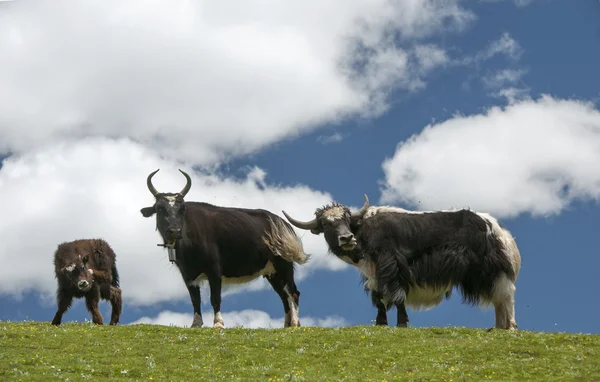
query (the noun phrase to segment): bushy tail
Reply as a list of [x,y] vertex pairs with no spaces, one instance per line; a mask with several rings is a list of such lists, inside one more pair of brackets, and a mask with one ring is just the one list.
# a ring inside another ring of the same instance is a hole
[[266,245],[270,248],[274,255],[280,256],[284,260],[300,264],[304,264],[309,260],[310,256],[304,252],[302,243],[300,239],[296,234],[292,227],[280,218],[272,219],[274,218],[269,217],[270,229],[266,233],[263,239]]
[[120,288],[120,284],[118,271],[116,265],[116,263],[115,262],[112,266],[112,286],[117,287],[115,288]]
[[510,263],[512,272],[506,272],[509,279],[514,282],[517,278],[520,271],[521,263],[521,258],[519,250],[515,240],[510,231],[501,225],[498,220],[488,214],[482,213],[478,213],[481,217],[490,222],[491,232],[502,244],[504,254]]

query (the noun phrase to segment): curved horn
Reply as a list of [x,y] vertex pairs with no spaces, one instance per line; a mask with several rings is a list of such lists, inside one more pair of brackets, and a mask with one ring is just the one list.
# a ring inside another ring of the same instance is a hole
[[178,170],[185,176],[187,181],[185,187],[178,193],[181,194],[184,198],[191,188],[192,182],[190,176],[185,172],[180,169]]
[[352,212],[352,216],[355,217],[361,217],[366,213],[368,208],[369,208],[370,204],[369,205],[369,200],[366,194],[364,194],[365,201],[363,207],[358,211]]
[[157,170],[149,174],[149,175],[147,178],[147,187],[154,197],[155,196],[159,193],[153,185],[151,180],[152,178],[160,169],[157,169]]
[[282,212],[291,224],[301,229],[308,230],[317,228],[318,223],[316,218],[312,220],[307,222],[303,222],[296,220],[289,216],[286,212],[282,210]]

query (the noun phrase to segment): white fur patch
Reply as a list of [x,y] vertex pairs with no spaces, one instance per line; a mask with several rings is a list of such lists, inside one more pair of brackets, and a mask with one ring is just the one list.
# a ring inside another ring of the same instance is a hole
[[224,322],[222,317],[221,312],[217,312],[214,317],[214,322],[213,327],[218,328],[224,328]]
[[430,211],[425,211],[407,210],[402,208],[390,206],[377,206],[375,207],[370,207],[367,211],[363,216],[365,219],[373,216],[379,213],[392,213],[415,214],[422,214],[438,212],[456,212],[462,209],[453,209]]
[[88,271],[89,274],[92,275],[94,274],[93,269],[89,268]]
[[173,207],[175,204],[177,200],[177,197],[175,196],[168,196],[164,197],[166,198],[170,206]]
[[289,296],[287,298],[290,309],[290,326],[293,327],[297,327],[299,324],[299,308],[291,294],[287,285],[284,288],[285,293]]
[[63,270],[68,271],[66,272],[71,272],[75,269],[76,265],[77,264],[73,263],[69,265],[64,267]]
[[512,235],[507,229],[501,227],[496,218],[487,213],[477,212],[476,214],[491,224],[491,231],[488,227],[487,235],[494,235],[501,240],[505,249],[504,253],[511,264],[515,273],[515,281],[520,271],[521,259],[520,252]]
[[348,256],[341,256],[340,259],[349,264],[357,268],[367,279],[364,284],[367,289],[373,291],[377,291],[376,269],[375,265],[372,261],[361,259],[358,263],[354,263]]
[[326,219],[330,221],[334,221],[338,219],[341,219],[344,215],[344,208],[340,206],[334,206],[324,211],[322,216],[326,218]]
[[[267,276],[275,273],[275,269],[272,263],[268,260],[264,268],[255,273],[254,274],[240,277],[222,277],[222,284],[226,284],[230,285],[247,283],[262,276]],[[207,280],[207,276],[203,273],[198,276],[195,280],[190,283],[190,286],[194,286],[201,287]]]
[[445,294],[452,289],[452,285],[448,285],[440,288],[431,287],[429,286],[419,287],[411,284],[410,291],[406,296],[405,300],[405,304],[416,310],[427,310],[439,305],[443,301]]

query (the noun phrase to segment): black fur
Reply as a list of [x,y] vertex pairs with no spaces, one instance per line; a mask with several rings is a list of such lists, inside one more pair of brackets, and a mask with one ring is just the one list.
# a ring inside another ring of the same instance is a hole
[[[271,276],[265,276],[282,301],[286,315],[285,327],[290,325],[288,296],[285,291],[286,286],[294,300],[295,304],[299,305],[299,293],[294,280],[294,263],[286,260],[275,254],[264,241],[265,235],[273,230],[270,222],[281,222],[293,236],[297,237],[291,225],[276,215],[266,210],[222,207],[200,202],[187,202],[178,194],[163,193],[155,195],[156,205],[141,209],[142,214],[147,218],[157,213],[157,228],[166,244],[171,243],[175,238],[176,264],[188,289],[195,316],[192,326],[203,326],[200,308],[200,288],[192,283],[201,273],[207,277],[210,288],[211,302],[215,315],[220,311],[222,278],[242,277],[253,275],[265,267],[269,261],[273,264],[275,271]],[[180,228],[182,234],[173,236],[168,231],[170,227]],[[177,196],[177,200],[172,207],[167,201],[167,197]]]
[[[377,325],[387,325],[387,311],[395,305],[398,315],[398,326],[407,326],[406,297],[414,287],[443,287],[452,286],[441,298],[450,298],[453,287],[460,289],[464,303],[475,305],[481,303],[483,298],[488,302],[492,299],[494,282],[503,274],[514,283],[516,279],[516,271],[506,255],[503,242],[496,234],[490,221],[469,210],[445,212],[410,213],[397,210],[392,212],[383,210],[366,218],[362,215],[354,214],[345,206],[335,203],[315,210],[316,227],[310,229],[313,234],[324,233],[330,252],[341,258],[348,258],[358,267],[362,260],[374,265],[377,284],[371,292],[371,299],[378,312],[376,321]],[[516,327],[514,316],[505,309],[514,309],[514,301],[502,300],[508,305],[497,305],[496,327]],[[333,220],[325,218],[332,208],[343,208],[343,215]],[[353,235],[355,247],[343,249],[338,243],[348,240],[349,235]],[[362,275],[363,283],[369,279]],[[437,304],[430,301],[428,305]],[[510,235],[508,231],[502,233]]]
[[389,295],[397,294],[400,288],[409,293],[411,285],[426,286],[443,286],[449,284],[455,285],[460,288],[464,302],[474,305],[480,303],[481,297],[491,298],[493,282],[504,272],[511,281],[515,276],[511,263],[503,253],[504,247],[499,238],[488,234],[488,225],[479,215],[467,210],[460,210],[455,212],[436,212],[417,214],[379,213],[363,221],[356,233],[362,253],[377,264],[378,289]]

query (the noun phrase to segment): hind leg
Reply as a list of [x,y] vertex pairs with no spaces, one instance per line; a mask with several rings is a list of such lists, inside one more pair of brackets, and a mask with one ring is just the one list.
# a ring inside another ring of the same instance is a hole
[[283,291],[286,297],[289,308],[289,327],[297,327],[301,326],[299,316],[299,299],[300,293],[296,286],[294,279],[294,264],[279,258],[275,258],[271,260],[277,273],[281,279],[281,284],[283,288]]
[[276,273],[269,276],[264,276],[269,282],[275,291],[279,296],[283,304],[285,317],[284,322],[284,327],[291,327],[291,317],[290,306],[288,301],[288,297],[284,289],[284,285],[280,275]]
[[514,296],[516,289],[514,282],[509,279],[506,275],[501,275],[496,281],[494,285],[493,297],[492,301],[494,305],[495,311],[496,328],[505,329],[517,329],[517,325],[515,317],[514,300]]

